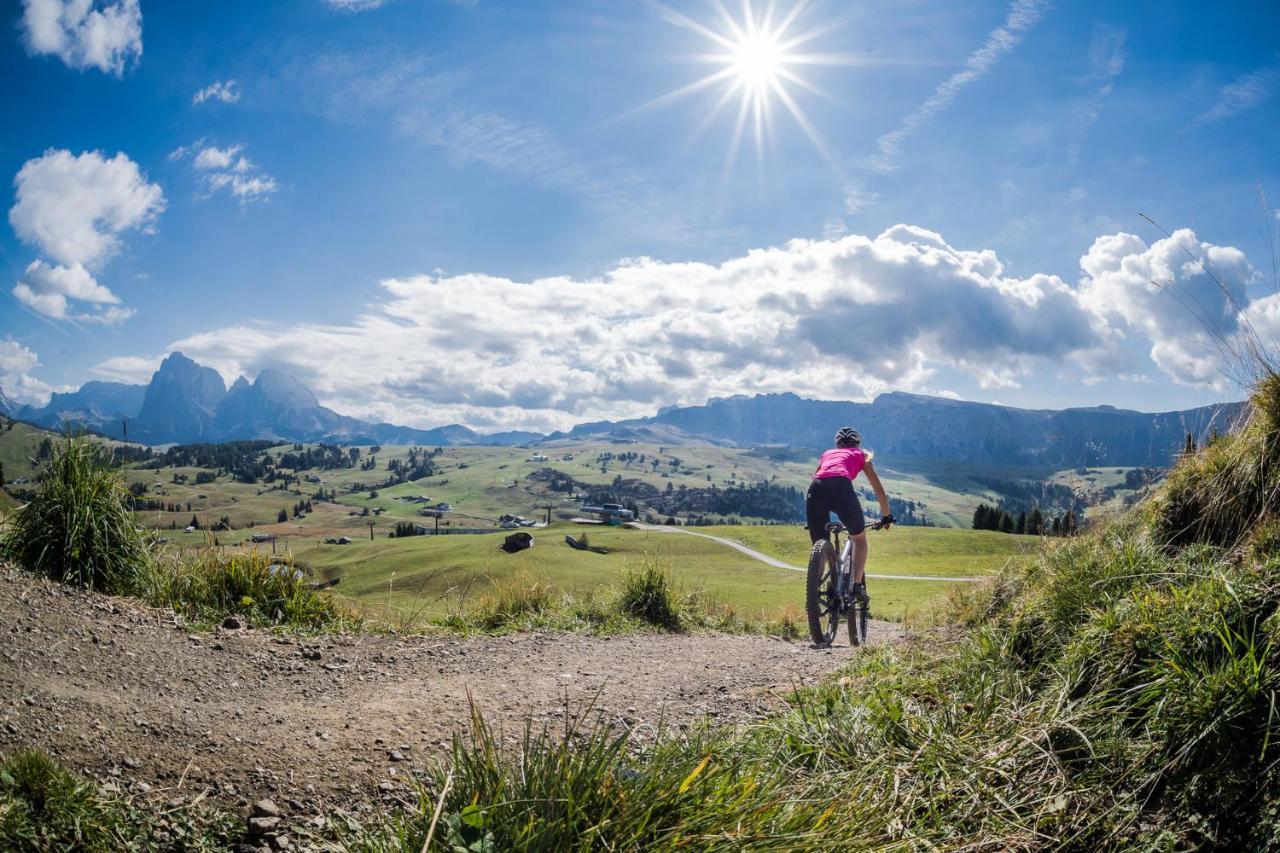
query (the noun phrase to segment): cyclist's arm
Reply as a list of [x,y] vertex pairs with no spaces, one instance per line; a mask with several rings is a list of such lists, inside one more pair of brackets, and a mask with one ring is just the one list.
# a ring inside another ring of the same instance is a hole
[[872,487],[880,507],[882,518],[887,518],[891,515],[888,497],[873,465],[870,461],[866,461],[863,471]]

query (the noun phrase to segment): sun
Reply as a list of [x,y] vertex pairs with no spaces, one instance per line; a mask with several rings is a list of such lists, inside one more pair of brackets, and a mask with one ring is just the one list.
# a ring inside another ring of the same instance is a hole
[[757,33],[746,37],[736,44],[730,58],[734,72],[741,84],[751,89],[770,89],[777,84],[780,70],[787,60],[785,52],[780,49],[779,40],[771,33]]
[[736,16],[719,0],[710,0],[714,19],[704,24],[662,5],[658,6],[666,20],[709,41],[709,51],[691,57],[712,69],[704,76],[651,102],[644,107],[658,106],[718,87],[719,94],[694,130],[691,139],[701,136],[727,109],[735,113],[725,171],[731,169],[746,136],[751,135],[758,159],[763,157],[773,138],[773,117],[780,105],[816,148],[834,166],[835,160],[821,134],[802,107],[794,89],[831,101],[835,100],[809,81],[799,70],[804,66],[850,64],[850,59],[844,55],[801,50],[810,42],[835,27],[829,25],[798,32],[798,25],[807,6],[807,0],[797,0],[782,14],[775,0],[760,8],[753,0],[743,0]]

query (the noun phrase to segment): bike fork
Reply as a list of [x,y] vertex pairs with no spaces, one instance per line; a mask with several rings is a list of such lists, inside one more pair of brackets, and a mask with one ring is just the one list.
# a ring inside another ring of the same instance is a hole
[[842,609],[848,609],[846,598],[852,588],[852,556],[853,544],[851,539],[846,539],[841,549],[839,562],[840,572],[839,593]]

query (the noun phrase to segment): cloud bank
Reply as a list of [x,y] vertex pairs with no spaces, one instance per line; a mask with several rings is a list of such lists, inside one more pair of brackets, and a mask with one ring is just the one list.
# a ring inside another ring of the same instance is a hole
[[[72,155],[70,151],[51,149],[40,157],[27,161],[14,178],[15,202],[9,211],[9,221],[18,237],[54,263],[39,258],[28,266],[12,293],[26,307],[50,317],[106,323],[120,322],[132,314],[109,289],[96,281],[92,271],[100,269],[123,247],[121,235],[132,230],[148,231],[166,203],[160,186],[148,182],[136,164],[121,152],[109,159],[97,151]],[[74,302],[88,303],[88,310],[80,313],[69,309]]]
[[127,65],[138,60],[142,53],[142,17],[138,0],[117,0],[103,3],[93,0],[23,0],[23,14],[21,22],[28,50],[35,55],[55,55],[71,68],[80,69],[96,68],[106,73],[121,76]]
[[[337,410],[424,427],[457,420],[478,427],[558,428],[587,419],[647,414],[665,403],[699,404],[712,395],[789,391],[821,397],[866,398],[888,388],[923,389],[939,367],[962,371],[986,387],[1010,386],[1031,370],[1048,366],[1080,378],[1111,376],[1142,369],[1121,345],[1130,338],[1150,342],[1153,367],[1186,384],[1212,385],[1220,379],[1209,366],[1212,340],[1195,336],[1195,322],[1180,317],[1177,298],[1190,296],[1221,314],[1223,331],[1234,330],[1227,301],[1214,302],[1197,263],[1207,263],[1240,294],[1254,273],[1238,250],[1199,242],[1187,231],[1149,246],[1130,234],[1101,237],[1081,261],[1085,280],[1074,286],[1053,275],[1011,276],[993,251],[951,247],[939,233],[899,224],[874,237],[851,235],[825,240],[797,240],[714,265],[629,258],[598,278],[553,277],[524,282],[478,274],[397,278],[381,281],[382,297],[347,324],[238,325],[194,335],[171,345],[231,376],[276,366],[296,373]],[[96,372],[119,377],[139,374],[155,361],[132,356],[103,363]],[[1151,286],[1166,277],[1172,286]]]

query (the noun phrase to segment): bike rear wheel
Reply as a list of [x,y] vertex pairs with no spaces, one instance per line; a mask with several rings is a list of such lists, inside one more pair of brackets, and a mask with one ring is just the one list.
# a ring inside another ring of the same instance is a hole
[[811,638],[814,644],[820,646],[830,646],[837,632],[840,618],[840,608],[837,593],[839,562],[833,546],[829,541],[823,540],[814,544],[811,550],[807,573],[806,607]]

